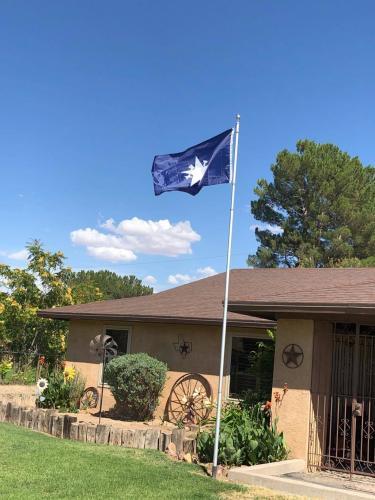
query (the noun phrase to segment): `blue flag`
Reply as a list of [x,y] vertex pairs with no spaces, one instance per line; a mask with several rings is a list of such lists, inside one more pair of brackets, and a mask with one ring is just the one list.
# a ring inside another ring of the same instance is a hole
[[231,151],[232,129],[230,129],[206,141],[192,147],[180,153],[161,155],[155,156],[152,168],[155,195],[159,195],[167,191],[182,191],[195,196],[204,186],[226,183],[230,183],[231,167]]

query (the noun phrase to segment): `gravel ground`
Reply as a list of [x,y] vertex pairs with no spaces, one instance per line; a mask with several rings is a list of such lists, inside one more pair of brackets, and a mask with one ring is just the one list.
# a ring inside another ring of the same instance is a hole
[[[126,429],[146,429],[152,427],[167,429],[172,429],[176,427],[175,425],[166,422],[162,422],[160,418],[147,422],[143,422],[127,421],[114,418],[109,418],[105,416],[101,418],[101,423],[106,425],[110,425]],[[69,415],[77,417],[77,422],[82,422],[95,424],[99,424],[99,418],[97,410],[94,410],[89,412],[81,411],[78,413],[70,413]]]
[[8,401],[21,406],[35,406],[35,385],[14,385],[0,384],[0,401],[6,402]]

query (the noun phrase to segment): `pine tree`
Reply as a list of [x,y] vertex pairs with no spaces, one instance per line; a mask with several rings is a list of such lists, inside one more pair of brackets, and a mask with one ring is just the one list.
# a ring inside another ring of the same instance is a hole
[[297,153],[284,150],[277,155],[276,162],[271,167],[273,181],[259,180],[254,191],[258,198],[251,202],[251,211],[255,218],[263,223],[255,230],[259,246],[255,255],[249,255],[248,264],[257,267],[319,267],[373,265],[375,261],[375,168],[363,165],[357,157],[351,157],[333,144],[320,144],[307,140],[297,142]]

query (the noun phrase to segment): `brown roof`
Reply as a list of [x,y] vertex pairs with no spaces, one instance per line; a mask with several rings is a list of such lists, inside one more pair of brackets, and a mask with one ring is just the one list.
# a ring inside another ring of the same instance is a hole
[[[298,268],[294,269],[237,269],[231,271],[228,324],[243,326],[271,326],[272,322],[264,320],[274,320],[283,315],[297,315],[308,316],[312,314],[339,315],[363,314],[375,316],[375,268],[360,268],[346,269],[327,268],[317,269]],[[225,275],[224,273],[152,295],[146,296],[97,302],[51,309],[38,312],[43,317],[67,319],[75,318],[90,319],[125,319],[133,321],[148,321],[219,324],[222,320],[223,309],[224,281]]]
[[229,305],[231,311],[246,313],[269,319],[276,319],[282,315],[296,315],[307,316],[312,314],[339,315],[348,315],[359,314],[371,316],[375,314],[375,268],[298,268],[294,269],[268,269],[234,270]]
[[[39,316],[58,319],[96,319],[161,322],[177,323],[218,324],[222,323],[225,274],[223,273],[152,295],[114,300],[101,301],[78,305],[61,307],[39,311]],[[240,314],[229,312],[228,321],[230,326],[270,327],[275,325],[272,321],[249,316],[248,314]],[[232,271],[233,285],[235,290],[239,271]],[[249,270],[243,270],[239,272],[249,275]]]

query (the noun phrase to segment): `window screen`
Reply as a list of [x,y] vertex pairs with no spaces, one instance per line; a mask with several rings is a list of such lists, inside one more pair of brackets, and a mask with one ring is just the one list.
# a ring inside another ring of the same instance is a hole
[[126,330],[106,329],[106,334],[112,337],[117,344],[118,346],[118,355],[122,355],[127,353],[128,335],[128,331]]
[[246,392],[248,397],[255,402],[260,401],[264,401],[270,399],[272,389],[273,367],[273,361],[274,355],[273,342],[269,340],[262,340],[243,337],[232,337],[232,344],[230,378],[230,397],[241,398]]
[[[112,337],[117,344],[118,346],[117,356],[121,356],[122,355],[127,354],[128,338],[129,333],[127,330],[121,329],[112,329],[108,328],[110,329],[106,329],[106,334]],[[103,372],[102,375],[102,382],[106,384],[105,376]]]

